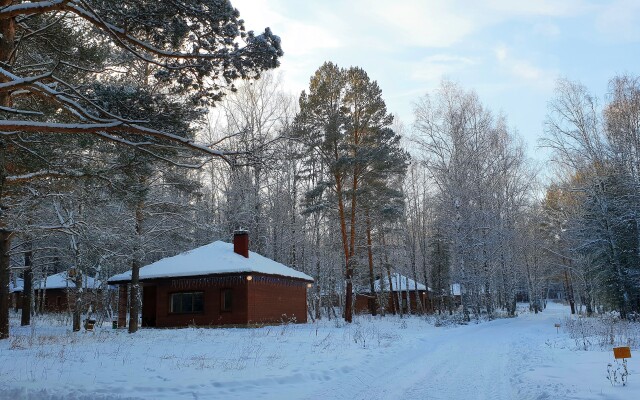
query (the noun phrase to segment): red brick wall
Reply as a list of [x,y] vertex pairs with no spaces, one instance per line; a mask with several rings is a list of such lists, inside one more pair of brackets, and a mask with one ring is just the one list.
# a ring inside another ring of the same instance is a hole
[[[248,320],[247,315],[247,287],[246,280],[238,279],[238,282],[234,282],[215,284],[198,283],[196,279],[186,278],[178,281],[183,282],[177,285],[173,283],[174,279],[170,279],[154,282],[157,286],[156,311],[156,327],[185,327],[191,325],[204,326],[230,324],[246,324]],[[186,314],[170,313],[171,294],[181,292],[204,292],[204,313]],[[232,312],[221,312],[221,291],[225,289],[233,289]]]
[[[70,310],[72,311],[75,305],[75,299],[74,288],[67,289],[45,289],[45,298],[44,311],[49,312],[65,312]],[[101,290],[89,289],[84,289],[83,294],[83,308],[82,312],[88,310],[90,305],[94,312],[102,308],[102,294]]]
[[[240,275],[178,278],[164,279],[145,282],[144,286],[156,286],[156,327],[185,327],[190,325],[205,326],[233,324],[242,325],[254,323],[277,323],[294,320],[302,324],[307,321],[307,301],[306,296],[307,282],[279,277],[252,274],[252,280],[247,281],[246,274]],[[181,292],[204,292],[204,311],[200,313],[179,314],[170,312],[171,294]],[[233,304],[231,312],[221,311],[221,292],[226,289],[233,289]]]
[[[361,294],[357,294],[355,300],[355,305],[354,309],[356,313],[360,314],[365,313],[369,313],[369,301],[370,297],[369,295]],[[377,302],[377,295],[376,297],[376,304]],[[377,304],[377,305],[379,309],[379,304]]]
[[60,312],[67,311],[68,309],[69,300],[71,300],[75,297],[71,294],[68,294],[66,289],[45,289],[45,299],[44,310],[48,312]]
[[117,325],[120,329],[126,327],[127,322],[128,304],[128,284],[119,284],[118,287],[118,320]]
[[249,323],[273,323],[288,322],[307,323],[307,283],[303,281],[280,278],[261,275],[257,275],[249,284]]

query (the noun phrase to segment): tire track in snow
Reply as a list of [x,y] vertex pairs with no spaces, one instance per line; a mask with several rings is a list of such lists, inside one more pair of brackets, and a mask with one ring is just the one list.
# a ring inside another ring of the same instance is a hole
[[525,317],[504,319],[478,324],[432,331],[415,341],[415,345],[390,355],[373,360],[334,382],[329,387],[306,398],[345,399],[434,399],[489,399],[494,400],[520,398],[523,393],[521,386],[528,384],[519,379],[519,370],[524,364],[522,358],[527,357],[540,345],[542,339],[533,325],[547,322],[539,319],[535,320]]
[[[399,385],[399,390],[391,396],[384,398],[418,399],[511,399],[509,381],[504,372],[506,368],[506,357],[510,346],[494,334],[493,322],[474,326],[461,327],[450,330],[450,334],[442,334],[435,338],[424,338],[416,350],[407,354],[407,363],[412,361],[417,367],[418,373],[409,379],[405,379],[403,369],[398,369],[394,378],[407,385]],[[366,398],[366,393],[362,398]]]

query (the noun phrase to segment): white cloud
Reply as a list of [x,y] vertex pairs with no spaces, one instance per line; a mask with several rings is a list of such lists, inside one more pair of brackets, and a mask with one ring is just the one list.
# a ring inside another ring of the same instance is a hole
[[549,90],[555,85],[555,81],[557,77],[557,72],[553,70],[549,70],[536,66],[528,60],[517,58],[511,56],[509,50],[505,45],[501,44],[494,49],[495,56],[500,66],[511,75],[523,83],[529,84],[536,89]]
[[505,17],[524,16],[550,16],[557,17],[577,15],[590,9],[590,5],[585,0],[535,0],[521,1],[515,0],[491,0],[482,2],[491,10],[500,14]]
[[519,60],[515,60],[511,62],[510,68],[512,73],[517,77],[533,81],[540,81],[545,75],[545,71],[542,69],[537,67],[526,61]]
[[617,0],[602,6],[596,20],[596,26],[598,30],[609,38],[618,41],[622,40],[633,41],[640,40],[640,3],[636,0]]
[[234,0],[232,4],[240,11],[241,16],[245,21],[245,26],[251,30],[260,31],[266,27],[270,27],[275,34],[283,38],[283,49],[285,53],[297,56],[304,56],[320,49],[337,48],[345,45],[343,38],[337,35],[335,31],[321,21],[290,17],[284,12],[286,8],[276,0]]
[[504,45],[500,45],[496,47],[494,51],[496,58],[499,62],[504,62],[507,58],[508,51],[506,46]]
[[450,2],[446,1],[431,0],[427,1],[421,0],[377,1],[358,0],[351,2],[359,15],[359,23],[365,23],[372,28],[371,33],[378,34],[382,31],[383,35],[387,37],[390,43],[400,43],[404,45],[437,48],[449,47],[473,33],[478,28],[478,22],[451,6]]
[[[377,0],[353,0],[345,3],[350,5],[348,9],[342,7],[339,12],[342,15],[358,15],[352,22],[354,33],[361,31],[365,37],[373,36],[386,38],[383,42],[370,40],[371,45],[380,47],[385,44],[434,48],[448,48],[459,43],[485,28],[497,25],[505,21],[516,19],[527,19],[533,17],[568,17],[586,12],[592,7],[584,0],[541,0],[527,1],[505,0],[471,1],[457,0],[397,0],[393,1]],[[559,33],[557,26],[547,23],[539,26],[540,33],[552,36]]]
[[248,30],[261,31],[266,27],[270,27],[275,34],[281,37],[284,54],[281,60],[281,66],[277,69],[283,76],[282,82],[284,90],[296,96],[308,86],[310,75],[325,61],[322,57],[330,49],[344,48],[350,44],[341,35],[340,30],[334,30],[335,25],[328,24],[316,14],[311,13],[300,16],[290,12],[290,8],[286,1],[276,0],[233,0],[232,4],[240,11],[241,18],[245,20],[245,25]]
[[534,33],[544,36],[549,37],[555,37],[560,36],[561,32],[560,28],[556,24],[548,22],[544,22],[542,23],[538,23],[534,25],[533,29]]
[[446,54],[437,54],[422,59],[410,65],[410,78],[417,81],[433,84],[439,82],[443,77],[447,77],[477,63],[477,61],[471,58]]
[[[577,62],[566,56],[566,46],[575,46],[571,53],[582,57],[581,51],[589,51],[595,37],[617,43],[640,39],[640,0],[440,0],[329,0],[317,1],[283,0],[231,0],[246,21],[247,28],[258,31],[267,26],[282,37],[285,56],[281,59],[284,86],[296,94],[308,86],[309,78],[324,61],[334,61],[344,68],[354,64],[365,68],[372,78],[379,81],[391,111],[409,117],[412,99],[437,86],[442,77],[450,78],[482,92],[494,103],[501,104],[509,114],[521,117],[521,128],[533,132],[537,130],[532,104],[546,104],[561,69],[564,73]],[[601,67],[584,65],[585,75]],[[572,38],[562,37],[570,33]]]
[[292,22],[285,31],[287,40],[283,45],[285,52],[291,53],[297,55],[306,55],[311,53],[320,49],[338,48],[342,46],[341,41],[330,32],[316,25],[309,25],[298,22]]

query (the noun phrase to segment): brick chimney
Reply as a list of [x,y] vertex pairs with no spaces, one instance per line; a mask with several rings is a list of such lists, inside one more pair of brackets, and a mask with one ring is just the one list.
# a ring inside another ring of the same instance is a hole
[[248,231],[244,230],[235,230],[234,233],[234,237],[233,241],[234,247],[234,252],[246,258],[249,258],[249,238]]

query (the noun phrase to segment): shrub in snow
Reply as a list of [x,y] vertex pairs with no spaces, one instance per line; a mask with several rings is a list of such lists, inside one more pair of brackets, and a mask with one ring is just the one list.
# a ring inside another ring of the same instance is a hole
[[613,386],[614,385],[621,383],[624,387],[628,381],[628,374],[627,363],[626,359],[623,359],[622,363],[617,360],[613,363],[609,363],[607,367],[607,378]]
[[572,339],[574,339],[577,347],[583,350],[588,350],[593,345],[597,345],[602,349],[606,349],[617,346],[629,346],[633,348],[640,346],[640,322],[636,322],[620,319],[616,314],[606,314],[595,317],[587,317],[581,316],[577,318],[565,318],[563,325]]
[[588,350],[592,343],[591,340],[595,336],[596,328],[596,320],[593,318],[580,317],[576,318],[565,318],[563,325],[571,338],[575,341],[577,347],[583,350]]

